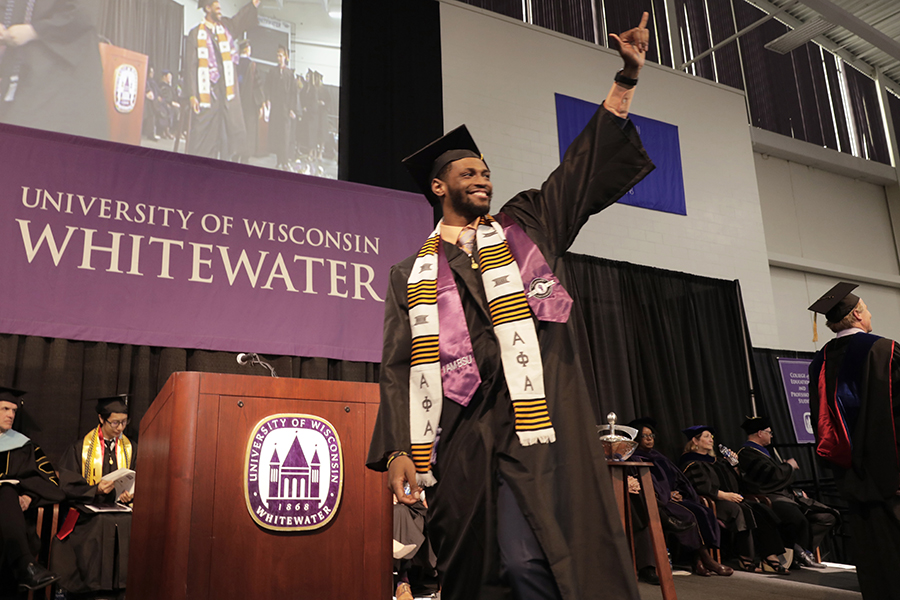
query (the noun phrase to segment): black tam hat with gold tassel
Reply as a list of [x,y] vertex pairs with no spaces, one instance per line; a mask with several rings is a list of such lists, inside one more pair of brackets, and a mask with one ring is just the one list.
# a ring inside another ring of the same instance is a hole
[[859,303],[860,298],[851,292],[859,285],[841,281],[828,291],[811,305],[807,309],[814,312],[814,331],[813,342],[818,341],[815,313],[824,314],[828,323],[837,323],[849,314]]

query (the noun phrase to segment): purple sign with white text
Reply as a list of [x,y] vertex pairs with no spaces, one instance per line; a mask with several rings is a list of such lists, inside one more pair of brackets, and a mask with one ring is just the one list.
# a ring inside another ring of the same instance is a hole
[[794,431],[797,443],[814,443],[815,439],[812,420],[810,412],[809,371],[810,359],[790,359],[778,358],[787,403],[791,416]]
[[383,306],[391,266],[416,252],[432,228],[432,211],[423,196],[5,125],[0,125],[0,164],[4,165],[0,186],[0,332],[91,341],[320,357],[377,362],[381,358]]

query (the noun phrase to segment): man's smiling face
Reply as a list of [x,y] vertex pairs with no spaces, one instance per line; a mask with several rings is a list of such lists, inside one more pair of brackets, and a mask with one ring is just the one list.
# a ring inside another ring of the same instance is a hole
[[450,164],[447,172],[434,181],[437,186],[435,193],[442,199],[445,221],[450,224],[466,224],[478,217],[488,214],[492,195],[492,184],[490,178],[490,171],[481,159],[472,157],[467,157],[455,161]]

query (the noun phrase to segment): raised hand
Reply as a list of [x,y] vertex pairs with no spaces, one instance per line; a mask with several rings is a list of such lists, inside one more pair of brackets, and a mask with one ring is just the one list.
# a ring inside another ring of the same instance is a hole
[[610,33],[610,37],[618,43],[618,50],[624,61],[623,75],[636,79],[640,70],[644,65],[646,53],[649,46],[649,33],[646,27],[650,13],[644,12],[638,26],[618,35]]

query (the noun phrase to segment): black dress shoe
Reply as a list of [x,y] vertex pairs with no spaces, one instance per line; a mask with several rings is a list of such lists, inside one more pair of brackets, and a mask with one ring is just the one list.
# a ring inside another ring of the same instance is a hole
[[656,571],[655,567],[651,566],[646,566],[639,569],[638,574],[638,581],[658,586],[660,585],[660,581]]
[[59,579],[59,575],[50,571],[39,564],[32,562],[18,575],[19,589],[36,590],[41,589],[53,583]]
[[688,530],[695,526],[694,522],[679,519],[669,515],[661,515],[661,522],[663,530],[670,533],[680,533]]
[[795,549],[793,563],[797,565],[808,568],[814,568],[823,569],[828,568],[824,564],[817,562],[814,555],[809,551],[804,549],[798,550]]

